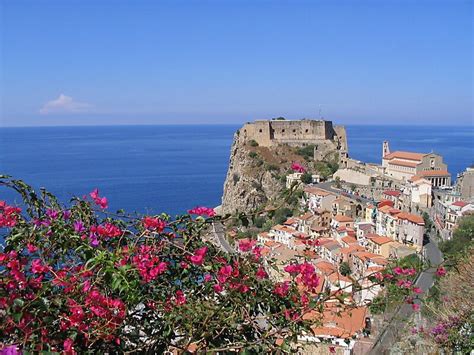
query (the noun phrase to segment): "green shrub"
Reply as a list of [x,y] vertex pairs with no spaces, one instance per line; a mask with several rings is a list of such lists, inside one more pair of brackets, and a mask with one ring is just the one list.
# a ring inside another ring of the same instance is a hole
[[252,139],[252,140],[249,141],[249,145],[253,147],[257,147],[258,145],[258,143],[256,141]]
[[305,173],[301,176],[301,180],[304,184],[308,184],[312,183],[312,175],[309,173]]
[[258,153],[252,151],[252,152],[249,153],[248,156],[253,159],[254,158],[258,157]]

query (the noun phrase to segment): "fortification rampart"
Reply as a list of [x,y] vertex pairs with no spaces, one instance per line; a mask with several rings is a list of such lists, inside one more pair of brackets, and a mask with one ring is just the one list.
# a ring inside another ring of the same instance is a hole
[[320,120],[314,120],[304,119],[302,120],[277,120],[257,121],[245,124],[240,131],[240,136],[244,141],[255,140],[261,146],[270,146],[280,144],[298,145],[309,144],[314,144],[325,141],[333,141],[340,150],[347,150],[347,141],[344,127],[340,126],[333,127],[332,121]]

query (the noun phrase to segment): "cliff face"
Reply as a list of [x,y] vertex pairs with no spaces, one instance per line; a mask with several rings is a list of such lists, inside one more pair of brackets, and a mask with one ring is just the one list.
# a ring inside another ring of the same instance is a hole
[[[277,122],[275,125],[273,121],[259,121],[254,124],[248,123],[235,133],[231,150],[229,166],[224,186],[224,192],[222,200],[222,213],[249,212],[277,198],[285,186],[286,175],[291,172],[290,167],[293,162],[298,162],[307,167],[309,172],[317,174],[314,158],[318,161],[331,154],[338,159],[339,153],[347,150],[344,127],[338,127],[338,134],[332,127],[332,123],[328,121],[319,121],[304,120],[298,121]],[[310,157],[306,156],[306,161],[299,148],[306,147],[314,147],[314,150],[310,150]],[[310,123],[318,123],[318,131],[312,135]],[[325,128],[321,131],[320,126]]]
[[225,214],[237,211],[246,212],[250,211],[265,203],[270,199],[275,198],[282,187],[282,183],[275,171],[268,171],[268,164],[266,167],[256,158],[251,157],[252,151],[258,155],[257,150],[262,151],[261,147],[251,147],[239,138],[239,131],[234,136],[234,140],[232,145],[229,166],[224,186],[224,192],[222,200],[222,212]]

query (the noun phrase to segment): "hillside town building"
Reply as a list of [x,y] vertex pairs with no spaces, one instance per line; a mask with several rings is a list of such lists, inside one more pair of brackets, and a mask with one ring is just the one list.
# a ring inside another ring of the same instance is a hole
[[382,166],[385,170],[385,174],[400,180],[409,180],[413,182],[423,178],[431,182],[433,187],[442,187],[451,185],[451,175],[447,170],[447,166],[443,161],[443,157],[435,153],[418,153],[402,151],[398,151],[390,152],[389,144],[386,140],[383,144]]

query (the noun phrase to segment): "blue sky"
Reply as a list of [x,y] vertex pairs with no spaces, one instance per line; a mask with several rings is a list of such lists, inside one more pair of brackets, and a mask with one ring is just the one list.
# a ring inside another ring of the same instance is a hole
[[325,118],[344,124],[473,124],[472,1],[394,1],[209,1],[31,0],[1,0],[1,126],[195,123],[238,123],[255,119],[282,116],[290,118],[317,117],[320,104]]

